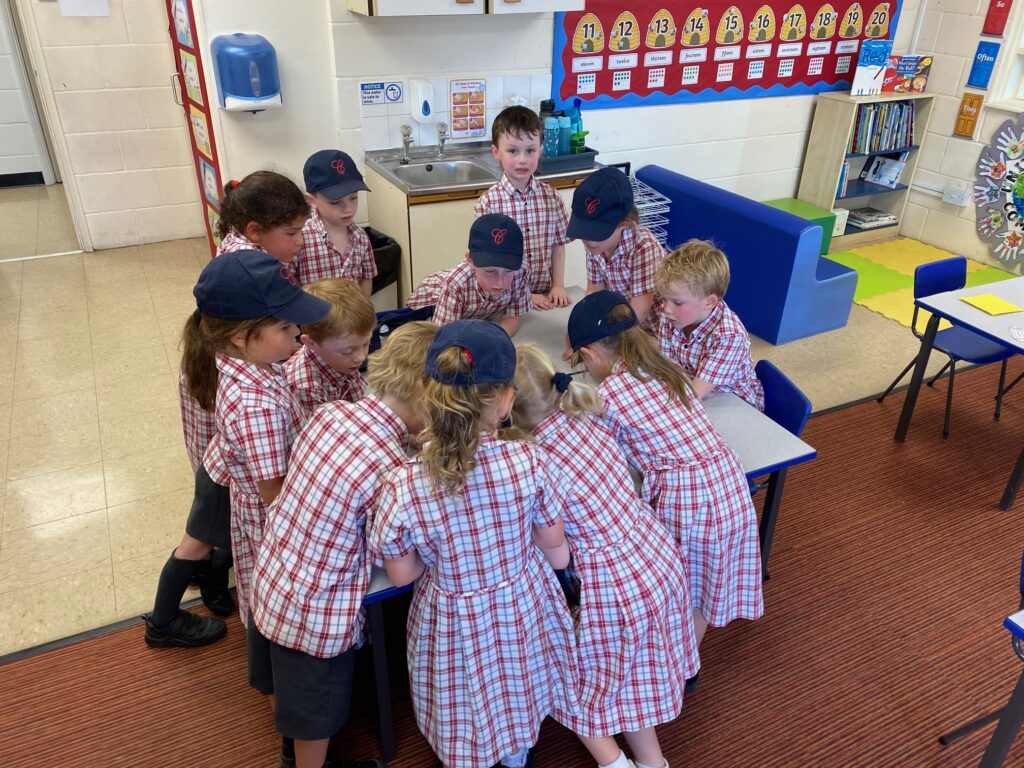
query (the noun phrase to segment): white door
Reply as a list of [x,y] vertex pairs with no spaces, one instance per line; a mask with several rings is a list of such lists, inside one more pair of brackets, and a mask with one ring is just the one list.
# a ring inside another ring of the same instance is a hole
[[43,137],[34,101],[16,36],[8,0],[0,0],[0,176],[14,174],[41,173],[45,184],[53,184],[55,180]]
[[584,10],[586,0],[489,0],[489,13],[494,14],[553,12],[558,11],[577,11]]

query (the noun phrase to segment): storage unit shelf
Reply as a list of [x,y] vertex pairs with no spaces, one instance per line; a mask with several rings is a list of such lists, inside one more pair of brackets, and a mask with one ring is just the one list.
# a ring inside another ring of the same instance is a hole
[[835,199],[840,200],[845,200],[874,195],[891,193],[908,189],[908,185],[902,184],[898,184],[894,187],[889,187],[875,183],[860,179],[855,179],[848,182],[846,194]]
[[848,159],[900,153],[911,152],[919,149],[919,145],[915,144],[907,146],[875,151],[866,153],[849,153],[844,156]]
[[[891,224],[878,227],[862,228],[853,223],[848,221],[845,230],[844,234],[848,235],[871,232],[873,233],[882,231],[882,230],[897,230],[899,225],[898,223]],[[895,231],[888,234],[896,235]]]

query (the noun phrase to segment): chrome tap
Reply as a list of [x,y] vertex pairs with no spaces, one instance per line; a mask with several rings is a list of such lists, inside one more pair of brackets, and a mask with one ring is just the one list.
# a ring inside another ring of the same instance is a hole
[[402,125],[400,129],[403,145],[403,156],[400,160],[400,164],[410,164],[409,147],[415,141],[412,137],[412,128],[408,125]]
[[448,138],[448,124],[444,122],[438,122],[436,126],[438,141],[437,159],[441,160],[445,159],[445,152],[444,150],[445,144]]

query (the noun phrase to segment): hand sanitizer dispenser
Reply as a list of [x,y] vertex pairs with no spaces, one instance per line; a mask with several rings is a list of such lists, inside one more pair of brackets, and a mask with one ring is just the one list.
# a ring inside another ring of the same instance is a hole
[[430,81],[421,79],[412,79],[409,84],[410,94],[411,115],[416,122],[424,124],[432,123],[434,109],[432,85]]
[[255,34],[234,33],[230,35],[218,35],[210,42],[218,92],[219,105],[225,110],[254,112],[282,106],[275,49],[263,36]]

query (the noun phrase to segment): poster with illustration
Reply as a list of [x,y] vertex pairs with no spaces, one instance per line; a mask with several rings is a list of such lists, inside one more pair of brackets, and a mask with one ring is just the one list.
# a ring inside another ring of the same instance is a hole
[[449,81],[450,138],[484,137],[487,132],[486,103],[486,79],[461,79]]
[[556,12],[551,97],[561,106],[578,96],[586,108],[594,109],[808,94],[849,89],[862,44],[867,40],[891,40],[895,33],[903,0],[693,0],[689,5],[658,0],[587,0],[584,12]]
[[194,105],[190,105],[190,119],[191,127],[196,148],[205,155],[208,159],[212,159],[213,152],[210,144],[209,131],[206,115]]
[[217,178],[217,174],[213,166],[202,158],[199,158],[199,168],[202,179],[202,184],[205,197],[212,205],[219,207],[220,189]]
[[1024,123],[1019,115],[1003,122],[987,145],[981,151],[976,167],[974,198],[976,209],[976,227],[979,237],[988,244],[989,252],[1005,269],[1021,275],[1024,264],[1024,155]]
[[193,40],[192,26],[188,9],[186,5],[186,0],[173,0],[173,16],[174,28],[177,40],[182,45],[191,48],[195,48]]
[[185,81],[186,93],[191,101],[200,106],[204,106],[204,102],[200,83],[199,70],[195,56],[188,52],[181,50],[179,54],[182,74]]
[[215,246],[219,246],[222,241],[218,233],[218,228],[221,218],[218,210],[207,204],[205,207],[207,220],[209,231],[213,239]]

